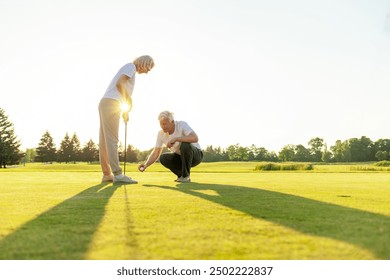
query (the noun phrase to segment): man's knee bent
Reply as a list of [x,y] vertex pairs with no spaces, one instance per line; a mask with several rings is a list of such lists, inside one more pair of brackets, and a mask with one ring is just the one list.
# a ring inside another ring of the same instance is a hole
[[182,142],[180,146],[180,151],[181,153],[185,152],[189,150],[191,150],[191,144],[187,142]]
[[162,165],[166,167],[169,161],[168,157],[170,157],[166,154],[161,154],[160,158],[159,160]]

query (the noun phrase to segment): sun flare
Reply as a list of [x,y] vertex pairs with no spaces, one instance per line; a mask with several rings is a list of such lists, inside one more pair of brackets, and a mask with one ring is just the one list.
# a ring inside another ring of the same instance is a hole
[[129,112],[130,110],[130,106],[126,103],[122,103],[120,107],[121,107],[121,111],[124,112]]

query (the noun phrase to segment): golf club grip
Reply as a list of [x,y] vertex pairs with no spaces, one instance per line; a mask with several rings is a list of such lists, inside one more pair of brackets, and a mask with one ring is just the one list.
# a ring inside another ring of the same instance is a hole
[[125,122],[125,134],[124,149],[124,175],[126,175],[126,165],[127,149],[127,122]]

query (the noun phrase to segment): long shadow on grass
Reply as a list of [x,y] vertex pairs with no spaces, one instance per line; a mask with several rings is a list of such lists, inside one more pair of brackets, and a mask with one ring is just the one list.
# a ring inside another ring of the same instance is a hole
[[[323,202],[293,195],[260,189],[233,185],[216,185],[193,183],[181,184],[176,187],[153,185],[144,185],[147,187],[157,187],[169,190],[176,191],[195,196],[248,214],[256,218],[265,220],[285,226],[306,234],[326,237],[356,245],[371,251],[378,259],[390,259],[390,218],[384,215],[376,214],[360,210]],[[201,192],[212,190],[219,195],[210,195]]]
[[58,259],[83,259],[95,232],[101,221],[105,213],[105,208],[109,200],[119,185],[106,186],[108,184],[101,184],[91,187],[68,199],[43,213],[33,220],[28,222],[9,235],[0,240],[0,259],[43,259],[47,260]]

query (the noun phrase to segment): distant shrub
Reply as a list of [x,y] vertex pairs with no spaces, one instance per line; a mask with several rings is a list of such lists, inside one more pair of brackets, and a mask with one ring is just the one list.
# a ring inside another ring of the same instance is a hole
[[353,166],[349,168],[351,169],[349,170],[354,171],[364,171],[362,172],[369,171],[373,171],[377,172],[378,171],[390,171],[390,168],[386,168],[374,166]]
[[361,166],[351,166],[350,169],[352,171],[364,171],[362,172],[367,171],[382,171],[382,168],[375,167]]
[[265,164],[260,164],[255,167],[255,170],[258,171],[288,171],[307,170],[313,170],[314,168],[312,164],[286,164],[268,163],[263,163]]
[[277,164],[271,163],[267,163],[265,164],[261,164],[256,166],[255,169],[256,170],[262,170],[266,171],[275,170],[280,170],[280,166]]
[[389,167],[390,165],[390,161],[384,160],[379,162],[378,162],[373,165],[378,166]]

